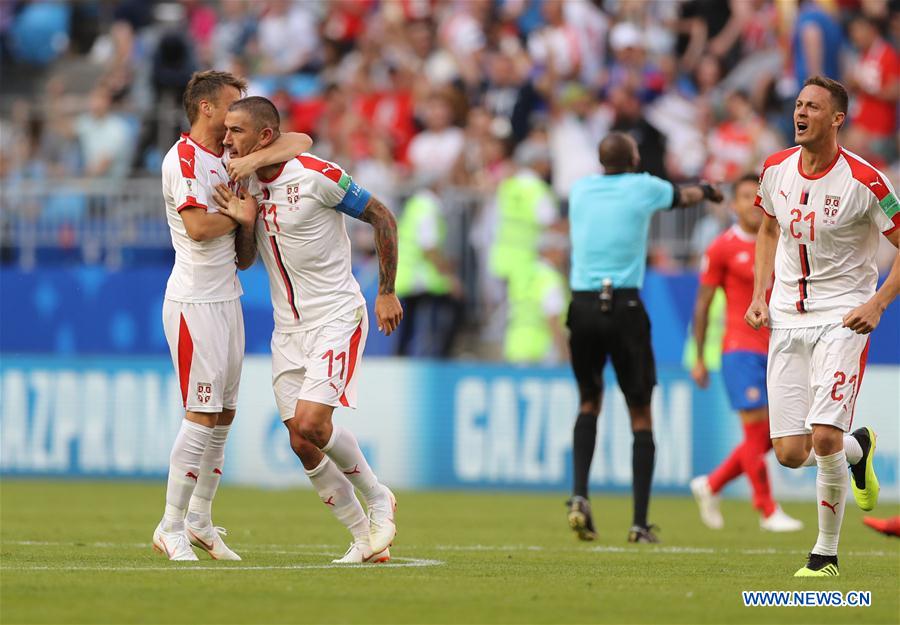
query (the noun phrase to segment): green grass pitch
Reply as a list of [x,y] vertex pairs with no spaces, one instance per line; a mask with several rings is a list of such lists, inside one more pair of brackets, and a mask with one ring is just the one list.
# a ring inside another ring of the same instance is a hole
[[[804,532],[776,535],[762,532],[747,502],[724,501],[726,529],[715,533],[700,526],[693,500],[658,496],[651,504],[651,519],[662,527],[661,545],[630,545],[625,542],[631,502],[627,497],[593,496],[600,540],[578,544],[566,526],[563,495],[437,492],[399,493],[398,532],[392,564],[343,568],[329,566],[330,559],[343,553],[349,538],[311,491],[267,491],[223,486],[215,504],[215,521],[229,528],[228,543],[244,557],[243,563],[212,562],[202,553],[200,563],[171,563],[150,550],[150,538],[163,506],[164,484],[116,482],[51,482],[3,479],[0,500],[0,623],[17,623],[759,623],[898,623],[900,614],[900,540],[884,537],[861,525],[861,516],[849,496],[841,545],[841,578],[822,580],[795,580],[792,575],[815,540],[815,507],[810,503],[787,504],[784,509],[807,523]],[[871,590],[871,608],[744,608],[741,590],[800,590]],[[896,505],[881,505],[879,516],[899,513]]]

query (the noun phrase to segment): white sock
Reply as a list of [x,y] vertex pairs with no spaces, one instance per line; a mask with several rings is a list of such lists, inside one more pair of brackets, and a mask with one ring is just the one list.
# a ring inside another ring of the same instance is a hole
[[321,451],[329,457],[349,480],[360,492],[367,502],[371,501],[371,497],[380,494],[378,481],[362,453],[357,440],[351,431],[334,425],[332,437]]
[[816,456],[814,451],[811,447],[808,457],[805,462],[800,466],[805,467],[817,466]]
[[329,457],[325,456],[317,467],[311,470],[305,470],[306,474],[321,499],[331,511],[336,518],[351,532],[355,540],[363,539],[368,543],[369,533],[369,524],[365,513],[355,493],[353,485]]
[[836,556],[837,552],[840,532],[849,482],[846,456],[843,449],[838,452],[827,456],[816,456],[818,468],[816,483],[816,496],[818,504],[818,517],[819,531],[817,541],[812,550],[815,554]]
[[856,438],[848,434],[843,436],[844,450],[847,460],[850,465],[856,465],[862,458],[863,451],[859,442]]
[[224,462],[226,440],[231,427],[230,425],[214,426],[208,443],[201,460],[198,478],[188,508],[188,518],[194,525],[201,526],[209,525],[211,521],[211,506],[221,479]]
[[184,419],[172,447],[166,494],[166,507],[163,519],[163,529],[167,531],[182,531],[186,508],[199,478],[201,460],[214,429]]

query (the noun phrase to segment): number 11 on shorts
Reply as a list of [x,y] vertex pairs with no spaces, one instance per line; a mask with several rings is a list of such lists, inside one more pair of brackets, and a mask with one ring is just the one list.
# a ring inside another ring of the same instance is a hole
[[329,378],[333,376],[333,371],[334,361],[336,360],[340,361],[340,367],[339,379],[343,380],[344,376],[346,357],[346,352],[340,352],[336,355],[334,354],[334,350],[328,350],[322,357],[323,360],[328,358],[328,376]]

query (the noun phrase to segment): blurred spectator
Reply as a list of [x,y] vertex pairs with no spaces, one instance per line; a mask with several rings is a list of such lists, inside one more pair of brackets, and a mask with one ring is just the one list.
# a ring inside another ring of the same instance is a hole
[[747,94],[736,90],[728,95],[725,102],[726,115],[724,120],[715,127],[708,136],[707,151],[709,156],[703,176],[707,180],[715,182],[734,182],[744,171],[760,169],[765,158],[779,149],[781,143],[771,130],[767,128],[764,121],[753,110]]
[[461,286],[444,248],[446,241],[447,225],[441,198],[433,191],[439,188],[436,178],[427,179],[427,174],[419,179],[417,184],[421,187],[404,205],[398,220],[398,239],[399,263],[397,268],[396,293],[403,303],[404,321],[399,328],[398,355],[437,358],[450,357],[454,339],[459,330],[461,317]]
[[508,120],[512,117],[521,86],[525,79],[523,70],[527,71],[512,53],[508,53],[501,51],[493,51],[487,55],[486,74],[481,86],[480,103],[493,117]]
[[860,15],[852,19],[849,29],[850,39],[860,56],[848,71],[846,83],[851,95],[850,126],[848,130],[848,143],[865,156],[874,154],[881,161],[889,163],[897,158],[898,104],[900,97],[900,59],[896,50],[881,37],[876,23],[870,18]]
[[486,39],[486,25],[488,16],[491,10],[491,0],[452,0],[446,4],[443,18],[440,23],[439,30],[439,39],[442,45],[456,58],[458,63],[465,63],[485,47]]
[[188,26],[188,33],[191,39],[200,50],[205,49],[209,44],[214,32],[218,18],[217,12],[209,6],[202,0],[181,0],[181,3],[185,10],[185,15]]
[[664,164],[664,157],[666,148],[664,135],[649,122],[644,115],[640,100],[635,92],[625,87],[620,87],[613,90],[610,95],[610,102],[614,111],[614,121],[610,130],[625,132],[630,135],[637,143],[640,156],[642,170],[660,178],[668,179]]
[[246,48],[256,34],[257,22],[256,17],[250,7],[249,0],[223,0],[221,4],[222,16],[217,22],[211,35],[210,44],[211,51],[210,55],[213,69],[228,71],[234,58],[243,56]]
[[581,46],[577,30],[564,19],[563,0],[544,0],[541,10],[545,25],[528,35],[528,53],[538,68],[543,69],[550,67],[554,74],[562,80],[576,79],[581,65]]
[[352,50],[356,42],[365,29],[367,15],[371,10],[374,4],[373,0],[334,0],[330,5],[322,24],[322,30],[323,38],[335,44],[340,54],[344,54]]
[[660,65],[666,79],[664,93],[645,108],[645,114],[649,122],[666,136],[665,168],[673,180],[682,180],[699,177],[707,158],[706,151],[706,136],[711,115],[708,107],[705,103],[687,95],[677,79],[677,66],[674,58],[668,58]]
[[789,91],[795,92],[800,84],[811,75],[823,75],[834,78],[840,76],[840,56],[843,43],[843,36],[839,23],[829,7],[833,7],[833,3],[820,0],[800,0],[800,6],[791,36],[791,47],[793,62],[793,78],[796,82]]
[[317,64],[316,52],[319,48],[319,41],[317,23],[312,11],[316,6],[311,3],[299,3],[286,0],[269,0],[260,21],[257,36],[257,44],[262,56],[259,72],[266,75],[281,75],[313,70]]
[[414,175],[426,175],[443,181],[449,175],[464,147],[464,132],[453,124],[453,111],[451,101],[445,93],[434,92],[426,101],[424,109],[424,130],[415,136],[409,144],[408,159]]
[[606,135],[612,122],[612,115],[608,107],[599,105],[593,95],[577,83],[572,82],[566,85],[554,101],[554,106],[549,125],[549,135],[552,158],[552,181],[553,189],[558,198],[565,199],[575,181],[585,176],[599,171],[599,164],[597,160],[597,146],[602,138]]
[[519,145],[515,153],[515,161],[520,168],[515,175],[501,182],[497,191],[495,224],[489,264],[492,275],[502,281],[507,281],[518,268],[529,267],[536,260],[538,253],[538,243],[541,232],[558,219],[557,203],[547,181],[551,171],[550,152],[545,142],[533,137]]
[[600,87],[602,83],[603,71],[606,61],[606,53],[607,35],[609,28],[609,19],[599,7],[601,3],[590,0],[567,0],[562,3],[562,8],[566,23],[573,29],[577,40],[580,62],[580,73],[578,77],[583,85],[592,90]]
[[[725,203],[715,204],[707,201],[704,207],[705,213],[694,225],[690,239],[689,248],[690,253],[688,265],[693,268],[698,268],[703,255],[714,240],[731,225],[732,218]],[[659,259],[656,266],[659,266]]]
[[644,34],[637,26],[628,22],[621,22],[610,31],[610,44],[615,56],[609,70],[609,89],[623,88],[635,92],[643,103],[651,102],[662,92],[664,85],[664,77],[656,65],[648,60],[645,47]]
[[119,115],[111,111],[111,95],[105,86],[97,86],[92,93],[89,102],[89,111],[79,117],[76,123],[76,132],[83,154],[85,167],[84,172],[85,176],[115,179],[123,179],[129,172],[131,138],[127,122]]
[[458,75],[457,65],[453,55],[448,49],[436,46],[435,27],[431,19],[417,19],[409,22],[406,27],[406,35],[408,46],[408,56],[406,61],[413,73],[424,77],[423,88],[429,85],[433,87],[440,87],[451,83]]
[[504,358],[510,362],[524,364],[556,364],[568,361],[567,333],[565,329],[565,312],[569,304],[568,281],[563,272],[567,262],[568,244],[567,237],[561,233],[549,231],[542,235],[539,244],[540,256],[530,265],[522,268],[511,275],[508,285],[507,323],[504,341]]

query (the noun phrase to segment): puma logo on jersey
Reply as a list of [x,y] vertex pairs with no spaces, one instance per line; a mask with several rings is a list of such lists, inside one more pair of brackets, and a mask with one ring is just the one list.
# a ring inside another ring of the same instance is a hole
[[873,187],[880,185],[882,183],[879,181],[870,182],[868,186]]
[[787,194],[782,190],[779,191],[780,195],[784,197],[786,201],[789,201],[789,193]]
[[193,167],[193,163],[192,165],[193,159],[190,159],[180,158],[180,160],[188,165],[188,167],[194,168]]
[[322,174],[324,174],[329,171],[338,169],[329,165],[326,165],[321,171]]

